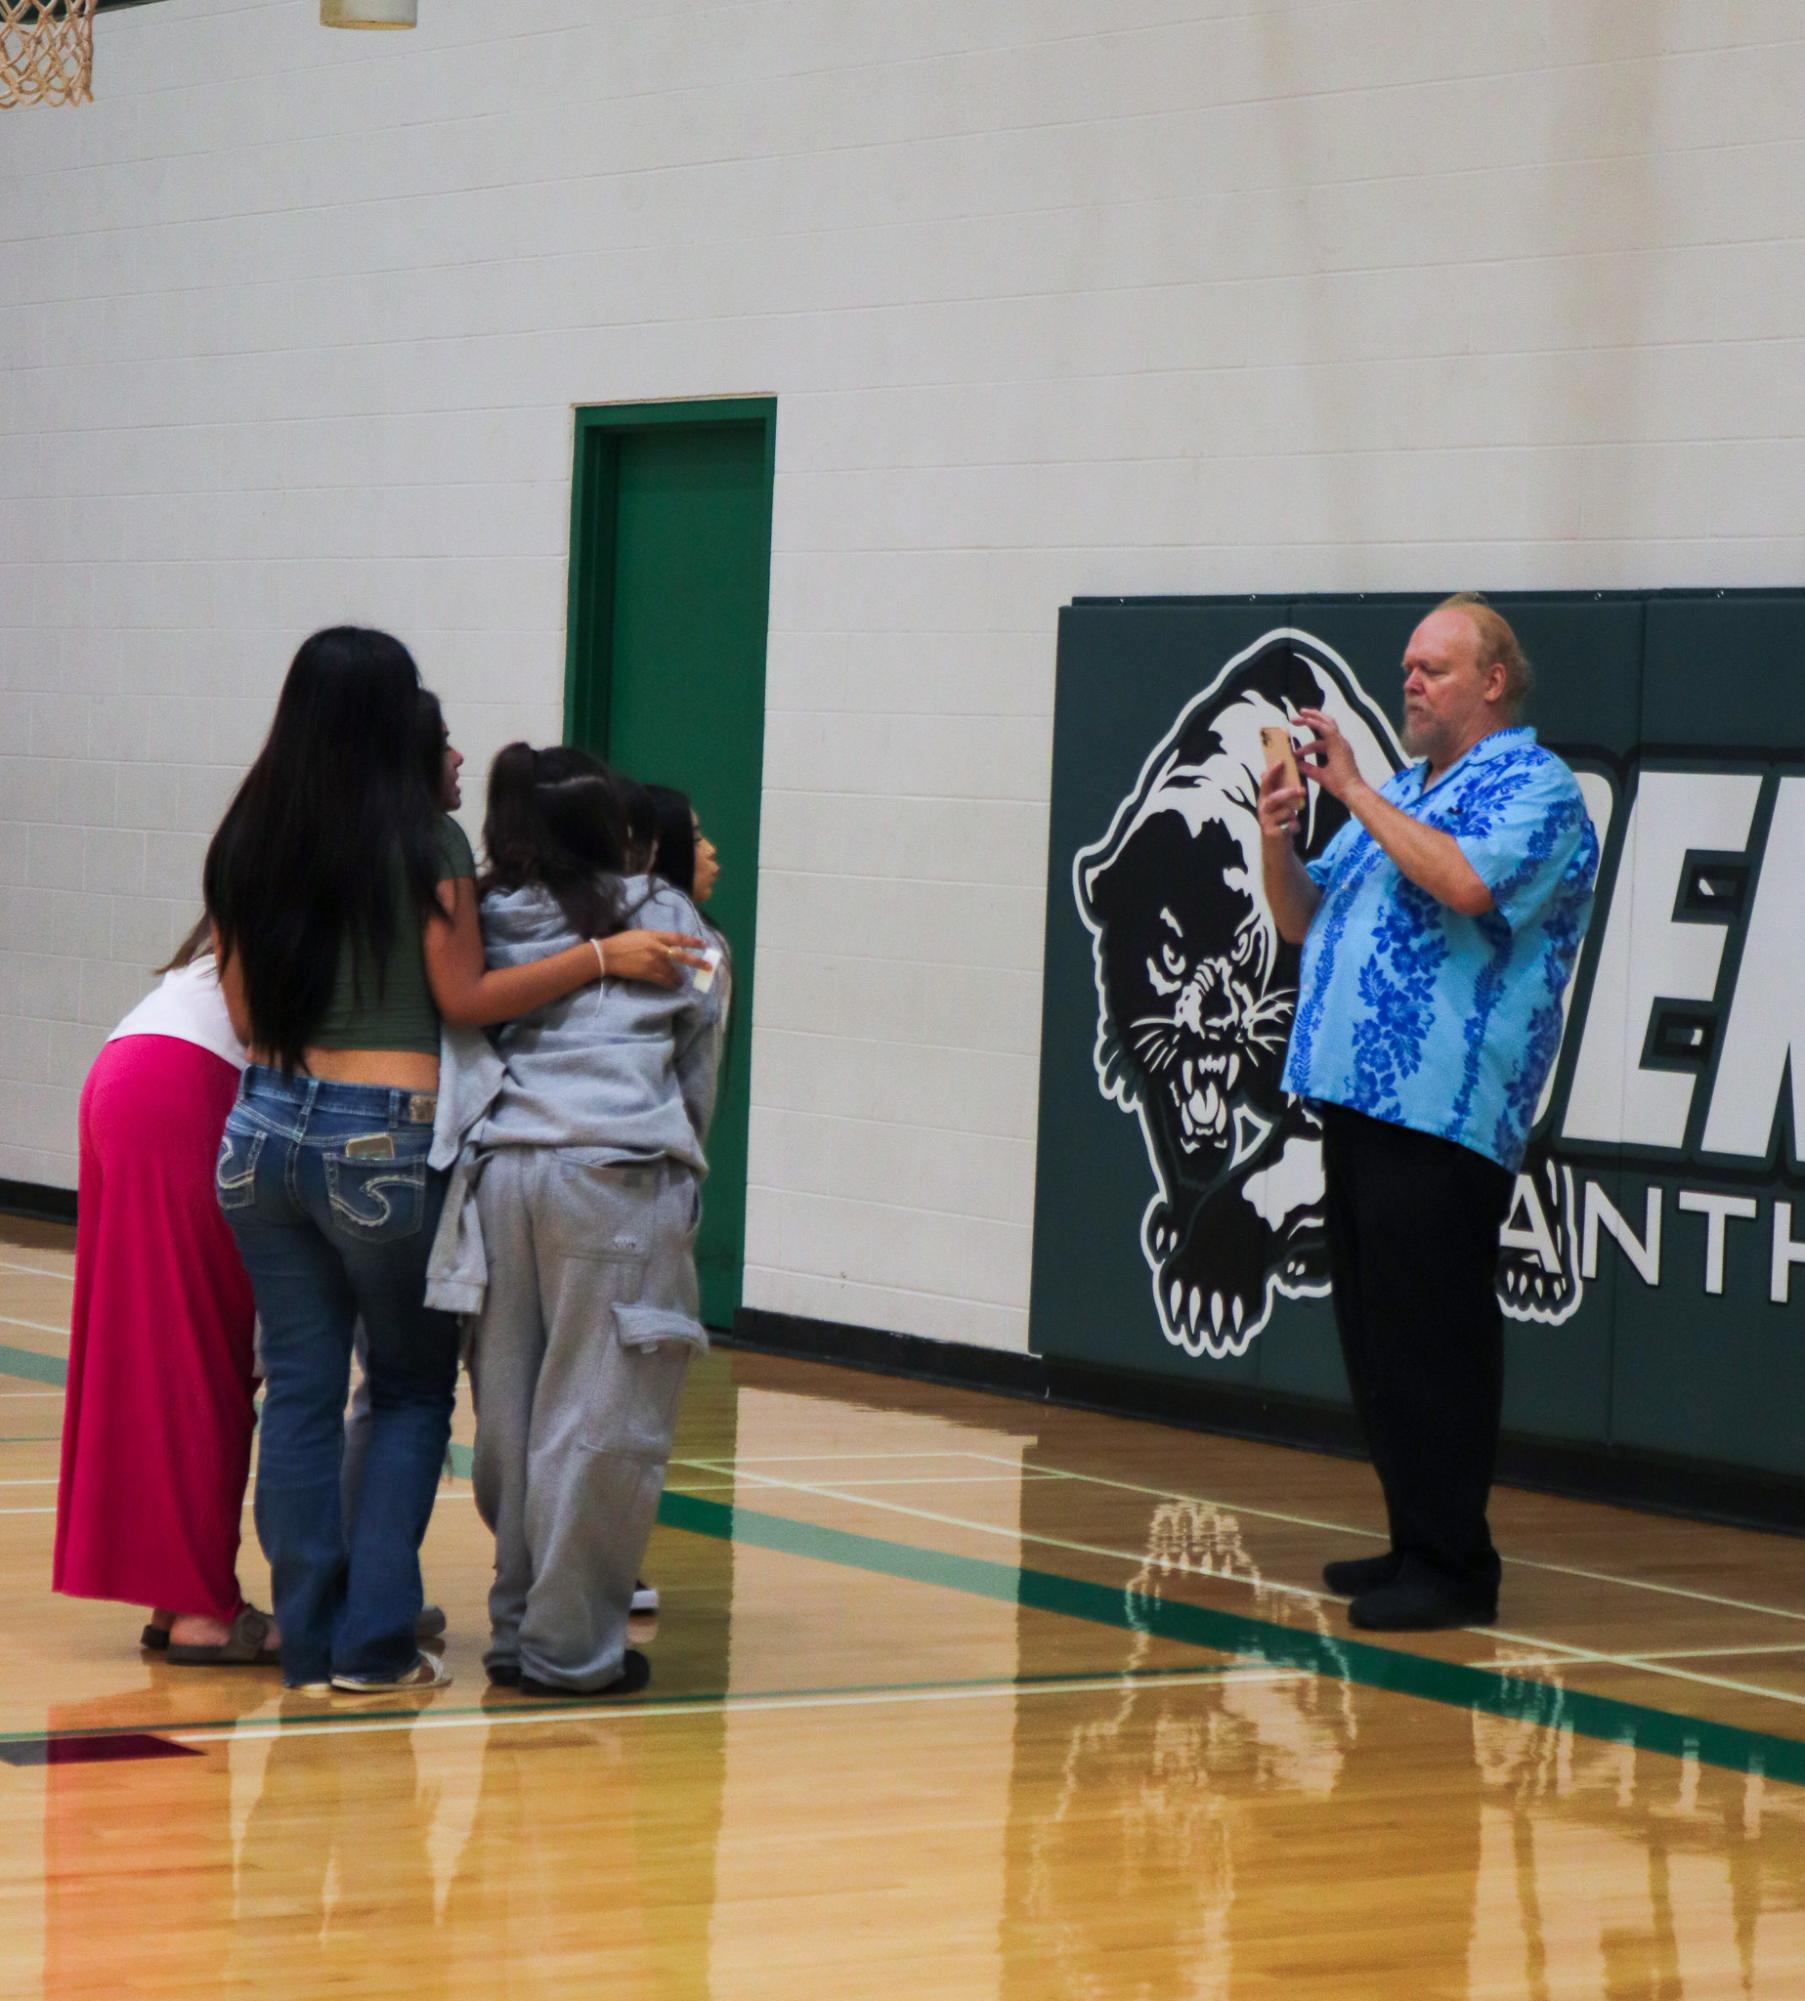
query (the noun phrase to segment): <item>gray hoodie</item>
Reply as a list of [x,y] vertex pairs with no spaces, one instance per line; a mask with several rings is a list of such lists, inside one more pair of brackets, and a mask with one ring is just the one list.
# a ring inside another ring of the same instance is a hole
[[[453,1170],[428,1269],[427,1305],[467,1314],[480,1311],[488,1277],[474,1194],[487,1155],[504,1146],[580,1147],[596,1161],[650,1161],[666,1155],[705,1175],[703,1144],[713,1110],[725,1003],[725,964],[708,992],[696,990],[693,973],[673,990],[609,978],[491,1032],[447,1028],[442,1035],[439,1101],[431,1164]],[[547,890],[529,888],[486,896],[480,910],[486,960],[492,967],[523,963],[580,941]],[[624,880],[627,925],[713,937],[690,900],[661,881],[639,876]]]
[[[599,1160],[648,1161],[665,1155],[705,1174],[704,1140],[714,1107],[721,1024],[720,985],[698,992],[691,977],[672,990],[613,978],[593,984],[492,1032],[507,1074],[484,1125],[483,1145],[582,1147]],[[480,911],[486,961],[492,968],[521,964],[580,942],[550,893],[540,887],[486,895]],[[705,925],[690,900],[661,881],[638,875],[623,882],[628,926],[706,935]]]

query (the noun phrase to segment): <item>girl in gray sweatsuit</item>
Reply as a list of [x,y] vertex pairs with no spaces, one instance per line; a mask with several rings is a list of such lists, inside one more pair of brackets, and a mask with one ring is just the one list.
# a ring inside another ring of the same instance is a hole
[[[720,1041],[719,999],[704,975],[681,966],[673,988],[609,979],[503,1027],[494,1038],[501,1074],[460,1155],[473,1196],[487,1278],[470,1348],[477,1417],[473,1488],[480,1513],[497,1538],[487,1667],[492,1681],[537,1694],[588,1694],[643,1686],[647,1667],[625,1644],[629,1605],[660,1497],[684,1375],[691,1357],[704,1350],[693,1253]],[[502,751],[491,774],[485,838],[490,864],[479,909],[488,964],[512,965],[629,924],[698,936],[704,928],[691,901],[652,877],[618,877],[624,836],[611,777],[586,753],[562,748],[535,752],[522,743]]]

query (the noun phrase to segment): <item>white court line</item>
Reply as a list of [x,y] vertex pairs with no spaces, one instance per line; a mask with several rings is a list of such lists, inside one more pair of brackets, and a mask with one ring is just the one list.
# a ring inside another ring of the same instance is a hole
[[[1592,1658],[1603,1663],[1633,1665],[1656,1662],[1738,1657],[1745,1655],[1779,1655],[1805,1653],[1805,1642],[1791,1641],[1742,1645],[1657,1649],[1595,1654]],[[1492,1660],[1468,1663],[1472,1666],[1501,1670],[1576,1664],[1569,1657],[1547,1658],[1498,1657]]]
[[975,1687],[931,1688],[799,1696],[732,1697],[706,1702],[635,1703],[599,1699],[589,1704],[573,1701],[548,1706],[544,1712],[504,1711],[438,1716],[428,1709],[373,1721],[323,1718],[317,1723],[223,1725],[216,1728],[161,1733],[185,1744],[402,1730],[492,1729],[602,1720],[655,1720],[659,1718],[878,1706],[1117,1691],[1152,1685],[1309,1680],[1309,1670],[1255,1668],[1243,1670],[1105,1675],[1048,1683],[1000,1683]]
[[710,1469],[729,1468],[740,1465],[818,1463],[873,1460],[967,1459],[1000,1466],[1016,1464],[997,1455],[972,1451],[934,1450],[881,1450],[877,1451],[806,1453],[776,1455],[711,1456],[705,1460],[671,1459],[671,1464],[705,1466]]
[[[1063,1479],[1166,1500],[1176,1500],[1223,1508],[1255,1518],[1352,1535],[1371,1541],[1384,1541],[1383,1533],[1353,1525],[1260,1507],[1223,1498],[1146,1485],[1034,1462],[1019,1462],[997,1454],[974,1451],[953,1451],[931,1454],[856,1454],[767,1456],[761,1459],[716,1458],[705,1462],[711,1470],[746,1464],[805,1462],[813,1460],[922,1456],[974,1459],[1005,1468],[1020,1466],[1024,1474]],[[1512,1565],[1740,1610],[1805,1622],[1805,1611],[1574,1566],[1511,1555],[1505,1558]],[[702,1465],[702,1461],[674,1462]]]
[[0,1487],[15,1486],[38,1486],[59,1484],[58,1476],[41,1476],[33,1478],[0,1479]]
[[10,1261],[0,1260],[0,1269],[20,1275],[26,1275],[57,1280],[73,1284],[73,1274],[19,1264]]
[[[1023,1467],[1010,1472],[987,1474],[957,1472],[932,1475],[883,1475],[865,1479],[843,1478],[842,1484],[864,1488],[920,1485],[933,1486],[980,1484],[1043,1483],[1066,1476],[1034,1467]],[[670,1465],[713,1472],[729,1473],[734,1469],[760,1464],[778,1464],[857,1461],[868,1456],[856,1454],[794,1455],[709,1460],[671,1459]],[[925,1453],[870,1455],[873,1459],[967,1459],[989,1464],[1008,1464],[991,1456],[973,1453]],[[667,1488],[678,1492],[731,1491],[734,1483],[730,1477],[721,1489]],[[745,1477],[760,1478],[750,1473]]]
[[1805,1693],[1788,1692],[1734,1678],[1689,1670],[1657,1659],[1603,1655],[1594,1663],[1580,1663],[1623,1666],[1639,1672],[1722,1690],[1728,1690],[1805,1708]]
[[0,1400],[60,1400],[65,1393],[60,1390],[32,1392],[0,1392]]
[[[1727,1690],[1805,1707],[1805,1696],[1731,1677],[1695,1672],[1670,1663],[1676,1657],[1664,1654],[1624,1654],[1594,1653],[1575,1656],[1483,1660],[1464,1664],[1477,1670],[1506,1673],[1534,1670],[1575,1669],[1610,1666],[1720,1690]],[[1775,1649],[1756,1647],[1746,1648],[1702,1649],[1678,1656],[1681,1660],[1773,1652],[1794,1653],[1801,1649],[1788,1646]]]
[[1579,1653],[1567,1655],[1500,1657],[1477,1660],[1462,1664],[1478,1671],[1503,1673],[1522,1670],[1580,1666],[1610,1663],[1612,1656],[1594,1653]]
[[1695,1672],[1671,1663],[1677,1658],[1684,1659],[1799,1651],[1795,1646],[1777,1648],[1766,1647],[1703,1649],[1677,1656],[1664,1653],[1628,1654],[1597,1653],[1580,1659],[1524,1660],[1506,1663],[1473,1663],[1474,1666],[1513,1668],[1583,1668],[1606,1665],[1722,1690],[1727,1690],[1798,1706],[1805,1706],[1805,1694],[1786,1691],[1732,1677]]
[[[1155,1487],[1034,1463],[1037,1470],[1070,1480],[1163,1499],[1188,1501],[1201,1505],[1218,1507],[1252,1517],[1352,1535],[1371,1541],[1385,1541],[1383,1533],[1368,1529],[1244,1504],[1230,1500]],[[1805,1612],[1673,1585],[1507,1554],[1503,1560],[1509,1565],[1588,1580],[1801,1622],[1805,1622]],[[1004,1466],[1014,1463],[998,1455],[973,1454]]]
[[[973,1484],[1012,1484],[1031,1483],[1042,1477],[1033,1474],[1013,1475],[969,1474],[957,1472],[930,1476],[875,1476],[869,1479],[849,1479],[842,1482],[845,1486],[857,1488],[919,1486],[945,1487]],[[739,1477],[757,1480],[762,1476],[743,1472]]]
[[1805,1652],[1805,1642],[1794,1641],[1749,1645],[1645,1650],[1624,1654],[1616,1657],[1633,1662],[1736,1656],[1744,1654],[1757,1655]]
[[[1805,1707],[1805,1692],[1793,1693],[1658,1662],[1577,1647],[1493,1625],[1482,1630],[1486,1635],[1556,1656],[1555,1663],[1620,1665],[1676,1680]],[[1108,1557],[1145,1567],[1150,1561],[1145,1551],[1125,1551],[971,1521],[895,1502],[769,1476],[741,1474],[763,1489],[801,1492],[1013,1540]],[[1331,1603],[1330,1594],[1266,1579],[1243,1579],[1217,1572],[1185,1570],[1180,1575],[1266,1589],[1284,1595]],[[1356,1632],[1348,1636],[1353,1643],[1374,1644]]]
[[[1146,1569],[1150,1560],[1145,1550],[1127,1550],[1031,1532],[1014,1527],[978,1522],[902,1503],[872,1498],[850,1491],[744,1472],[739,1476],[763,1490],[796,1492],[837,1500],[1008,1540],[1018,1545],[1025,1542],[1118,1560]],[[1319,1590],[1263,1578],[1241,1578],[1219,1572],[1183,1570],[1180,1575],[1254,1588],[1255,1584],[1276,1594],[1322,1603],[1343,1602]],[[1546,1650],[1559,1650],[1564,1658],[1590,1657],[1592,1649],[1568,1648],[1540,1637],[1493,1627],[1484,1630],[1505,1641]]]
[[[0,1314],[0,1323],[60,1335],[67,1335],[70,1330],[67,1326],[40,1322],[33,1320]],[[59,1359],[53,1356],[44,1359]]]
[[53,1507],[38,1507],[34,1506],[16,1507],[0,1507],[0,1515],[24,1515],[55,1514],[57,1510]]

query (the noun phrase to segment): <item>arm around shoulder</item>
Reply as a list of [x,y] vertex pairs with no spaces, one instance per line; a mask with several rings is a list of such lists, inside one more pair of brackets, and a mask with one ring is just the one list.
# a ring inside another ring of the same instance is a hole
[[439,884],[440,915],[430,918],[424,927],[423,944],[428,984],[442,1019],[453,1026],[485,1027],[511,1019],[562,998],[601,977],[602,959],[589,940],[525,964],[497,969],[486,968],[473,879],[460,877]]

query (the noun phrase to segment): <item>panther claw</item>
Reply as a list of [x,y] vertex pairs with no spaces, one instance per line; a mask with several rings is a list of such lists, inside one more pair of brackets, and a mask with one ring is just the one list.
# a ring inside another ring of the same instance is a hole
[[1248,1302],[1235,1292],[1227,1296],[1215,1290],[1206,1298],[1200,1285],[1185,1286],[1181,1278],[1171,1280],[1167,1294],[1168,1319],[1174,1332],[1188,1346],[1199,1342],[1212,1352],[1219,1352],[1223,1346],[1240,1336],[1248,1318]]

